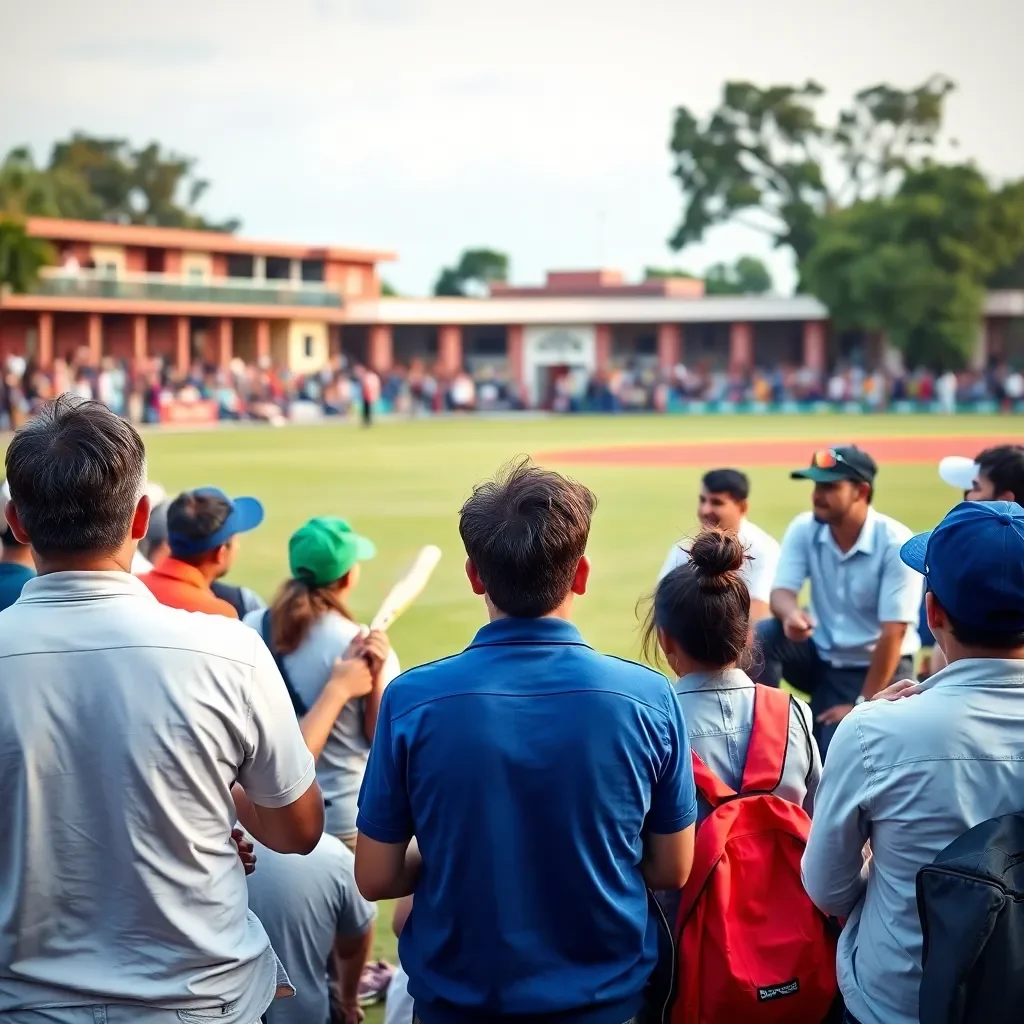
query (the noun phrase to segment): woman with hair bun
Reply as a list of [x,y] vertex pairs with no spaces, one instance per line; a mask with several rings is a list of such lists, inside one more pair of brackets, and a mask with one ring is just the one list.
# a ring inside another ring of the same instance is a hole
[[[741,782],[753,725],[755,685],[744,670],[750,659],[750,596],[741,573],[747,555],[737,534],[708,529],[697,536],[690,547],[688,561],[661,579],[653,595],[645,629],[644,648],[650,661],[662,657],[678,678],[675,687],[689,732],[692,751],[727,785],[736,790]],[[784,770],[775,794],[810,811],[822,768],[818,750],[813,740],[810,707],[795,698],[791,702],[789,738]],[[709,812],[708,804],[698,795],[698,827]]]

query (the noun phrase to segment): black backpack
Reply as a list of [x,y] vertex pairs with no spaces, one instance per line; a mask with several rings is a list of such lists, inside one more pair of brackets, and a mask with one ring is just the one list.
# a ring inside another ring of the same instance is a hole
[[1024,813],[1014,813],[982,822],[959,837],[939,854],[934,863],[919,869],[916,886],[918,908],[923,937],[923,970],[919,998],[920,1024],[1013,1024],[1021,1021],[1024,1004]]
[[260,633],[275,662],[284,682],[297,718],[301,719],[309,709],[306,704],[293,685],[285,665],[283,656],[276,650],[273,641],[271,618],[271,612],[268,608],[260,619]]

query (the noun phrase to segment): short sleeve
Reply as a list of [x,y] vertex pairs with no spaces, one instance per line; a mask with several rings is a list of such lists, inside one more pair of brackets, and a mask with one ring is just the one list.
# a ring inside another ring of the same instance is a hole
[[249,717],[245,734],[245,758],[239,770],[238,779],[250,800],[256,805],[271,808],[285,807],[299,799],[316,778],[314,760],[303,739],[286,687],[270,653],[260,638],[254,637],[255,650],[249,698]]
[[786,590],[799,594],[809,575],[809,523],[804,517],[798,517],[788,527],[782,541],[778,560],[778,564],[772,589]]
[[366,901],[359,892],[354,879],[354,858],[351,851],[339,840],[337,846],[338,863],[333,879],[338,888],[337,918],[335,924],[335,935],[343,940],[364,936],[377,915],[376,905]]
[[382,695],[374,741],[371,746],[358,801],[357,830],[377,842],[394,844],[408,842],[414,834],[414,830],[406,782],[405,744],[395,734],[392,706],[394,690],[388,686]]
[[780,556],[780,547],[771,537],[759,538],[759,544],[749,552],[749,559],[747,563],[748,587],[751,599],[767,603],[770,599],[770,595],[775,579]]
[[920,620],[922,600],[924,591],[924,577],[904,563],[900,557],[901,543],[891,539],[884,558],[878,604],[878,618],[881,623],[889,622],[906,623],[916,625]]
[[691,754],[686,727],[679,702],[666,681],[667,697],[667,726],[661,766],[652,791],[651,804],[645,825],[648,831],[655,834],[668,835],[682,831],[694,823],[697,817],[697,806]]

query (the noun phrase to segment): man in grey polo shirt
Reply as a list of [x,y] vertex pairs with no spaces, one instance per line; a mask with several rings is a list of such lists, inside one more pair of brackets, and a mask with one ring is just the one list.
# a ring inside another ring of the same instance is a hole
[[336,979],[334,1024],[358,1024],[362,1017],[359,1001],[360,980],[370,952],[376,907],[362,898],[355,885],[352,853],[337,837],[325,833],[314,851],[305,858],[278,854],[256,845],[257,870],[248,877],[249,905],[266,929],[296,991],[296,997],[275,1002],[266,1014],[267,1024],[326,1024],[332,1019],[328,972]]
[[323,830],[323,807],[315,773],[273,658],[255,632],[227,618],[178,611],[159,604],[130,570],[137,541],[146,534],[149,513],[144,446],[135,429],[99,404],[63,395],[19,431],[6,451],[6,466],[11,495],[5,518],[20,541],[30,544],[40,575],[26,584],[18,601],[0,614],[0,996],[0,1020],[20,1024],[169,1024],[209,1018],[228,1024],[254,1024],[276,996],[291,990],[262,926],[248,910],[244,869],[230,834],[236,819],[262,844],[285,854],[313,851]]
[[[849,714],[836,731],[816,796],[813,822],[801,869],[806,892],[823,912],[846,920],[837,951],[838,978],[850,1021],[861,1024],[918,1024],[923,942],[916,895],[916,873],[963,833],[982,822],[1021,810],[1024,787],[1024,520],[1024,508],[1009,502],[964,502],[952,509],[932,533],[913,538],[902,549],[907,565],[926,577],[928,623],[949,664],[901,699],[870,701]],[[870,839],[872,857],[866,863],[863,850]]]
[[[913,534],[907,527],[872,508],[876,464],[870,455],[853,445],[816,451],[808,468],[792,472],[792,478],[813,480],[813,511],[797,516],[786,531],[770,600],[773,617],[758,624],[757,634],[764,661],[756,681],[777,686],[781,678],[810,695],[816,735],[823,757],[838,723],[860,702],[874,696],[894,679],[913,676],[913,655],[921,648],[917,630],[922,592],[921,578],[900,561],[900,546]],[[810,612],[800,607],[799,593],[810,580]]]

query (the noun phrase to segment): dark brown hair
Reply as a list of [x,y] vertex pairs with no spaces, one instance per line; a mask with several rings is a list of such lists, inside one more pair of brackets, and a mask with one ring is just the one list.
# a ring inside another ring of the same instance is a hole
[[275,597],[271,606],[271,627],[274,649],[282,655],[292,653],[302,645],[314,623],[324,614],[336,613],[353,622],[353,617],[341,595],[341,587],[338,582],[321,587],[311,586],[297,579],[289,579],[282,586]]
[[128,539],[146,478],[145,448],[137,430],[101,404],[65,394],[41,407],[39,414],[18,430],[6,451],[6,475],[13,504],[35,551],[42,555],[109,555],[119,550]]
[[588,488],[557,473],[537,467],[525,456],[504,466],[494,480],[478,485],[460,510],[459,530],[466,550],[493,605],[508,616],[534,619],[552,612],[570,592],[577,566],[585,551],[597,498]]
[[694,660],[713,667],[721,667],[740,660],[747,649],[750,619],[750,595],[741,571],[747,556],[742,542],[735,533],[716,530],[704,530],[693,541],[688,553],[688,561],[667,574],[659,583],[652,597],[644,628],[643,649],[648,660],[656,661],[659,654],[657,631],[662,629]]

